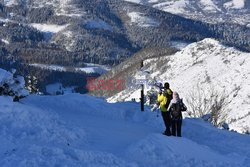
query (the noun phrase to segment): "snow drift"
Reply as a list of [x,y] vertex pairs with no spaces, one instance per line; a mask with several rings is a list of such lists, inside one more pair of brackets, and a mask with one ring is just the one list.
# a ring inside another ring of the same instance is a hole
[[157,117],[155,113],[150,112],[148,108],[146,112],[142,113],[139,110],[139,104],[132,102],[110,104],[101,99],[84,95],[74,94],[59,96],[29,96],[18,103],[13,103],[9,97],[0,97],[0,121],[1,125],[0,130],[1,139],[0,162],[2,166],[112,166],[132,166],[136,167],[141,166],[227,166],[246,166],[250,163],[249,136],[230,132],[223,130],[219,130],[204,122],[199,120],[189,119],[184,120],[183,138],[167,137],[161,134],[163,127],[162,117]]
[[12,74],[16,72],[13,69],[13,73],[8,72],[8,71],[1,69],[0,70],[0,88],[1,88],[3,92],[0,93],[0,96],[2,93],[7,95],[14,96],[23,97],[28,95],[29,93],[25,88],[25,82],[23,77],[22,76],[18,76],[14,74]]

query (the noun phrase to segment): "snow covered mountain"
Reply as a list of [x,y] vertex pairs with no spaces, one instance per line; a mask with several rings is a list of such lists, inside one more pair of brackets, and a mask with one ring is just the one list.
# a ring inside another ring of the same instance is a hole
[[[39,0],[26,1],[20,0],[0,0],[0,45],[6,49],[9,53],[18,58],[25,63],[52,64],[68,66],[83,66],[83,62],[110,65],[118,64],[141,49],[149,47],[169,47],[169,40],[198,41],[205,38],[215,38],[227,44],[243,48],[248,50],[250,45],[249,36],[249,29],[243,26],[228,24],[208,24],[187,19],[165,12],[160,9],[144,4],[159,3],[164,3],[164,1],[139,1],[143,4],[136,4],[125,1],[109,0],[105,0],[101,1],[97,0],[87,0],[83,1],[75,0],[49,0],[51,1]],[[176,3],[183,3],[180,1],[172,1]],[[192,9],[197,12],[200,9]],[[36,53],[35,57],[31,53]],[[245,15],[240,13],[241,17]],[[169,1],[165,3],[173,3]]]
[[74,167],[83,166],[124,167],[152,167],[150,166],[168,167],[195,166],[193,167],[208,166],[225,166],[234,167],[249,166],[250,160],[250,150],[249,135],[243,135],[223,130],[219,130],[207,123],[198,119],[184,119],[183,128],[183,138],[171,137],[167,137],[161,134],[163,127],[162,117],[157,117],[157,114],[149,111],[149,109],[143,113],[139,111],[139,104],[132,102],[110,104],[101,99],[85,95],[75,94],[69,94],[61,96],[30,96],[22,100],[18,103],[13,103],[9,97],[4,97],[0,96],[0,120],[1,126],[0,131],[1,139],[0,160],[1,166],[18,166],[22,167],[31,166],[67,166]]
[[[214,38],[230,46],[234,46],[243,50],[250,50],[250,28],[241,25],[228,23],[210,24],[203,22],[186,18],[166,12],[163,10],[150,5],[153,1],[143,1],[140,4],[117,0],[41,0],[0,0],[0,67],[6,69],[15,68],[20,75],[25,76],[32,75],[39,79],[39,86],[40,90],[44,90],[46,85],[60,82],[66,87],[76,86],[83,89],[85,83],[82,80],[77,83],[68,83],[69,80],[75,80],[81,75],[83,79],[88,75],[97,76],[104,71],[97,66],[90,69],[86,64],[91,63],[112,66],[119,64],[136,53],[144,49],[169,48],[172,41],[180,41],[184,43],[199,41],[205,38]],[[54,70],[56,66],[63,70]],[[61,78],[67,78],[67,81],[61,81]],[[72,72],[72,68],[67,67],[72,67],[78,69]],[[162,1],[154,1],[155,4]],[[82,90],[81,94],[87,90]]]
[[[242,133],[250,131],[250,93],[250,54],[239,51],[234,48],[227,47],[221,44],[217,41],[213,39],[204,39],[206,40],[191,44],[174,54],[145,60],[144,62],[145,66],[142,70],[150,72],[146,75],[146,79],[151,82],[155,80],[163,82],[168,81],[170,84],[173,91],[179,92],[181,96],[187,104],[190,110],[194,109],[193,104],[201,104],[204,110],[206,102],[216,96],[220,96],[224,114],[220,119],[219,123],[224,121],[229,125],[229,129],[238,131]],[[110,102],[119,101],[130,101],[135,98],[138,102],[140,97],[140,89],[133,88],[131,89],[125,87],[125,89],[109,98]],[[146,81],[142,81],[145,85],[146,93],[152,91],[152,87]],[[138,79],[136,82],[142,82],[139,80],[141,73],[134,71],[134,77]],[[196,106],[195,110],[200,110],[198,105]],[[121,76],[125,78],[131,77],[131,73],[130,76]]]
[[125,0],[125,1],[142,4],[151,6],[160,10],[161,10],[186,17],[198,20],[202,20],[210,23],[223,22],[230,22],[250,26],[250,1],[246,0]]

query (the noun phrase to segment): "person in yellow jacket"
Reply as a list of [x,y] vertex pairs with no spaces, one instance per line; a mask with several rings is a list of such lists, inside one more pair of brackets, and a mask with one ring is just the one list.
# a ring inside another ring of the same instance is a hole
[[157,101],[160,109],[161,111],[162,117],[166,128],[164,133],[162,133],[168,136],[172,135],[171,134],[170,128],[171,124],[171,119],[170,112],[168,110],[169,105],[172,99],[172,95],[173,93],[171,89],[170,88],[169,82],[168,84],[167,81],[164,85],[164,86],[163,90],[160,91],[157,97]]

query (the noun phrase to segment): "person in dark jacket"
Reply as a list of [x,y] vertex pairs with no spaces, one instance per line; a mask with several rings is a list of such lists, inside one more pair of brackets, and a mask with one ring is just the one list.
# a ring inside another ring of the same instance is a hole
[[173,93],[173,98],[169,106],[169,110],[171,117],[171,123],[172,131],[172,135],[175,136],[181,137],[181,133],[182,121],[182,111],[186,111],[187,109],[187,108],[180,98],[178,93],[176,92]]

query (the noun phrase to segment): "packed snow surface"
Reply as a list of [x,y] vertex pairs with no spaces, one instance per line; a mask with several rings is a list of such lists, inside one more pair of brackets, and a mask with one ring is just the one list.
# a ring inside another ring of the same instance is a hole
[[169,137],[160,134],[163,130],[163,125],[162,118],[153,113],[148,110],[143,113],[139,111],[139,104],[132,102],[110,104],[101,99],[85,95],[75,94],[69,94],[61,96],[37,96],[35,95],[22,99],[20,103],[13,103],[11,98],[7,97],[0,97],[0,133],[1,137],[0,162],[1,166],[99,166],[123,166],[146,167],[157,166],[161,167],[190,166],[227,166],[231,167],[244,166],[248,166],[250,162],[250,136],[235,133],[223,130],[219,130],[200,120],[190,119],[184,119],[183,126],[183,138]]

